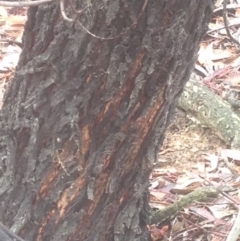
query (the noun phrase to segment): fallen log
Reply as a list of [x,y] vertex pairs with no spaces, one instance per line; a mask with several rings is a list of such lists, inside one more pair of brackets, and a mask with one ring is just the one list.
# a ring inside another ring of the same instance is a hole
[[209,128],[215,132],[221,139],[233,148],[240,148],[240,114],[239,110],[233,109],[231,105],[226,101],[212,91],[198,79],[196,75],[192,74],[190,79],[186,85],[184,91],[179,100],[179,107],[186,111],[187,115],[193,116],[195,118],[203,125]]

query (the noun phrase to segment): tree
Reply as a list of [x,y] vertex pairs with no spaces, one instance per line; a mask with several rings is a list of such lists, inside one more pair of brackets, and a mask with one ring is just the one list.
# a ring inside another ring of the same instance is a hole
[[[78,14],[73,9],[70,2],[60,9],[58,1],[39,7],[30,7],[23,37],[23,49],[14,78],[6,94],[1,115],[1,141],[0,214],[3,223],[26,240],[122,240],[147,240],[146,224],[149,216],[148,199],[148,179],[163,139],[165,131],[173,112],[177,100],[191,72],[199,43],[205,32],[212,13],[212,1],[208,0],[166,0],[138,0],[92,1],[88,9],[82,0],[72,2],[74,8],[85,10]],[[69,22],[62,18],[66,13]],[[95,37],[88,33],[86,29],[94,33]],[[104,36],[105,40],[95,36]]]

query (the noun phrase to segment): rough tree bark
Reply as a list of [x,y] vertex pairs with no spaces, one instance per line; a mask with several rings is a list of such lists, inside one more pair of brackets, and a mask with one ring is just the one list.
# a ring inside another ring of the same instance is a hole
[[[96,35],[108,37],[119,34],[137,21],[137,25],[118,38],[106,41],[92,37],[80,28],[79,24],[63,21],[58,1],[44,6],[30,8],[23,38],[24,47],[13,81],[6,95],[1,115],[0,130],[1,165],[0,188],[0,213],[1,221],[26,240],[89,240],[93,241],[112,240],[143,240],[146,236],[146,224],[148,216],[147,193],[148,179],[176,102],[191,72],[199,43],[206,30],[213,7],[211,0],[157,0],[122,0],[106,1],[92,0],[91,5],[82,15],[80,21],[88,29]],[[89,1],[76,0],[73,4],[82,9]],[[66,9],[66,13],[73,18],[74,12],[69,5]]]

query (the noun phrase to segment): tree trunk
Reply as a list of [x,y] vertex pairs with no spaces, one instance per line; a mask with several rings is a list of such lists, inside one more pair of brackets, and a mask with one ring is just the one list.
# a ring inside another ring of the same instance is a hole
[[[165,132],[177,100],[191,72],[199,43],[206,30],[213,8],[211,0],[158,0],[123,0],[105,1],[91,0],[92,5],[81,14],[80,21],[88,30],[99,36],[106,37],[117,36],[110,40],[102,40],[92,36],[82,29],[77,21],[71,23],[63,20],[58,1],[44,6],[30,8],[23,38],[23,49],[14,79],[5,97],[2,113],[0,146],[1,150],[0,203],[0,212],[1,220],[6,226],[26,240],[69,240],[89,241],[124,240],[144,240],[147,234],[146,227],[148,216],[148,179],[164,137]],[[65,6],[67,15],[73,18],[75,13],[69,5]],[[86,7],[82,0],[77,0],[73,3],[79,9]]]

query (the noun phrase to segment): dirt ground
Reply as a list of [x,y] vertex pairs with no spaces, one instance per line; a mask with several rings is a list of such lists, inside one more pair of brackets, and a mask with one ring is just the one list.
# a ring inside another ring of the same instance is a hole
[[177,171],[184,170],[190,170],[196,165],[197,161],[201,161],[203,155],[210,154],[217,154],[219,150],[227,148],[226,144],[223,143],[210,129],[203,127],[190,119],[182,110],[176,109],[174,118],[172,122],[168,127],[163,145],[160,151],[160,157],[159,161],[161,166],[172,168],[174,167]]

